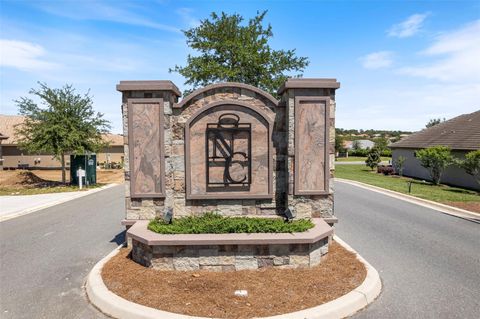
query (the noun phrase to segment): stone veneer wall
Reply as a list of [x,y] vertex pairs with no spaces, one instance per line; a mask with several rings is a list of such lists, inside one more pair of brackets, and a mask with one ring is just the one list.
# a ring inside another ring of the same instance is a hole
[[[286,89],[278,105],[274,105],[270,100],[248,88],[234,87],[214,87],[196,96],[181,108],[174,108],[178,98],[173,90],[142,90],[138,89],[122,90],[122,103],[125,156],[126,219],[131,220],[150,219],[162,216],[166,207],[172,207],[175,217],[200,214],[209,211],[216,211],[224,215],[281,215],[288,206],[293,206],[296,210],[298,217],[333,217],[333,185],[330,181],[330,194],[311,196],[294,196],[291,190],[293,183],[294,129],[294,100],[296,95],[309,96],[331,96],[329,127],[330,133],[330,167],[333,172],[335,128],[334,127],[335,89]],[[262,108],[273,118],[275,123],[272,135],[273,143],[273,185],[274,195],[272,199],[187,200],[185,196],[185,158],[184,149],[185,145],[184,134],[185,124],[193,113],[209,103],[224,100],[240,100]],[[128,132],[128,98],[162,98],[164,102],[165,197],[166,198],[130,198],[130,178]]]
[[328,252],[328,237],[311,244],[283,244],[261,245],[205,245],[173,246],[147,245],[133,239],[132,259],[144,266],[159,270],[172,270],[189,271],[202,269],[213,271],[226,271],[253,270],[266,267],[272,267],[280,269],[293,268],[308,268],[320,264],[322,256]]
[[[288,130],[288,157],[287,161],[289,169],[288,174],[289,187],[287,205],[294,208],[298,217],[317,217],[328,218],[334,216],[333,208],[334,196],[333,184],[335,155],[335,89],[294,88],[285,90],[281,98],[280,104],[285,105],[288,116],[286,117]],[[329,194],[323,195],[294,195],[293,189],[294,185],[295,138],[294,134],[295,130],[295,96],[305,96],[326,97],[330,97],[330,107],[328,123],[329,125],[329,144],[328,146],[330,175],[329,190]]]

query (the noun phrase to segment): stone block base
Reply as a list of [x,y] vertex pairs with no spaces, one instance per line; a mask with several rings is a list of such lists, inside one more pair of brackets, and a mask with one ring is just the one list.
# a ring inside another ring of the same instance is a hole
[[316,266],[321,262],[321,257],[327,253],[329,241],[333,233],[333,229],[322,219],[313,219],[314,227],[305,232],[293,233],[259,233],[247,234],[243,233],[233,234],[190,234],[164,235],[155,233],[147,229],[148,221],[137,221],[127,232],[127,237],[131,242],[133,260],[145,266],[160,270],[167,270],[190,271],[194,270],[223,271],[252,270],[268,267],[283,269],[288,268],[304,268]]
[[307,244],[278,244],[256,245],[202,245],[168,246],[147,245],[136,240],[132,239],[132,259],[137,262],[147,267],[151,267],[158,270],[170,270],[189,271],[193,270],[224,271],[251,270],[268,267],[283,269],[288,268],[303,268],[317,266],[321,261],[321,257],[328,252],[328,236],[315,243]]

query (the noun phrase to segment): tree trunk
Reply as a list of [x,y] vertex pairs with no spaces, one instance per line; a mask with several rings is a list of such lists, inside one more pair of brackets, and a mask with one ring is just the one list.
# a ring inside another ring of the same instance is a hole
[[64,153],[62,153],[61,156],[62,175],[62,183],[65,184],[66,184],[66,173],[65,162]]

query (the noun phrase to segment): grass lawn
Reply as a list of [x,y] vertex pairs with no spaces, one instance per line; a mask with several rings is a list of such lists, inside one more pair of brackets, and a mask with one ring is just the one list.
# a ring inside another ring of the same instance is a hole
[[[373,172],[367,167],[363,165],[337,165],[335,168],[335,177],[357,181],[395,191],[438,202],[451,204],[457,202],[471,202],[480,203],[480,194],[474,191],[443,185],[436,186],[429,183],[413,179],[412,178],[387,176]],[[411,193],[408,193],[408,188],[407,181],[412,181]]]
[[[366,159],[366,157],[352,156],[351,156],[347,158],[343,157],[338,158],[334,159],[339,162],[349,162],[360,161],[364,162]],[[390,158],[392,157],[381,157],[381,160],[385,162],[387,162],[392,159]]]

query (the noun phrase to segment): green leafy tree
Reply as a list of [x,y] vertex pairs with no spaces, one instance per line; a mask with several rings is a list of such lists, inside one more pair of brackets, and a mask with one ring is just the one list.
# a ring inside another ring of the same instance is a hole
[[480,150],[475,150],[477,151],[472,151],[466,154],[465,156],[465,160],[464,160],[460,162],[460,166],[466,171],[466,173],[473,176],[480,185]]
[[426,168],[429,172],[433,183],[436,185],[440,184],[441,177],[446,167],[454,163],[450,148],[443,146],[435,146],[417,151],[417,156],[422,166]]
[[443,122],[445,122],[446,119],[444,117],[443,120],[440,118],[433,118],[435,119],[430,119],[428,123],[425,125],[427,129],[428,128],[429,128],[439,124]]
[[396,171],[398,172],[399,176],[403,176],[404,165],[406,160],[406,157],[402,156],[399,156],[394,162],[394,166]]
[[387,149],[388,141],[386,138],[382,137],[381,137],[374,140],[375,146],[379,151],[381,153],[385,150]]
[[81,154],[85,152],[95,152],[106,145],[102,139],[102,134],[107,132],[110,127],[109,122],[103,118],[103,114],[94,111],[92,98],[88,93],[81,95],[76,93],[72,85],[66,85],[59,89],[52,89],[43,83],[39,83],[40,89],[32,89],[28,92],[41,102],[41,106],[34,102],[31,98],[23,97],[16,101],[20,114],[27,117],[23,124],[16,126],[16,133],[19,138],[19,144],[20,148],[30,153],[39,153],[43,152],[51,154],[62,163],[62,183],[66,182],[65,154]]
[[367,155],[367,159],[365,160],[366,166],[370,167],[372,171],[375,167],[379,166],[378,165],[381,161],[380,151],[375,147],[374,147],[368,151]]
[[336,153],[344,152],[345,150],[345,148],[343,144],[344,143],[344,139],[343,136],[336,134],[335,137],[335,149]]
[[219,15],[211,12],[210,19],[202,20],[199,26],[183,31],[187,39],[187,45],[198,52],[198,55],[188,55],[186,66],[176,66],[169,72],[177,72],[186,78],[185,85],[191,85],[193,89],[213,83],[229,81],[249,84],[260,88],[274,95],[279,87],[288,77],[286,72],[300,72],[299,77],[309,62],[307,57],[297,57],[295,50],[273,50],[268,42],[273,35],[271,25],[264,26],[263,21],[267,11],[258,12],[255,17],[249,20],[247,24],[242,24],[244,18],[238,14],[229,15],[223,12]]
[[358,140],[354,140],[353,142],[352,140],[352,149],[353,151],[357,151],[361,149],[361,145],[359,141]]

